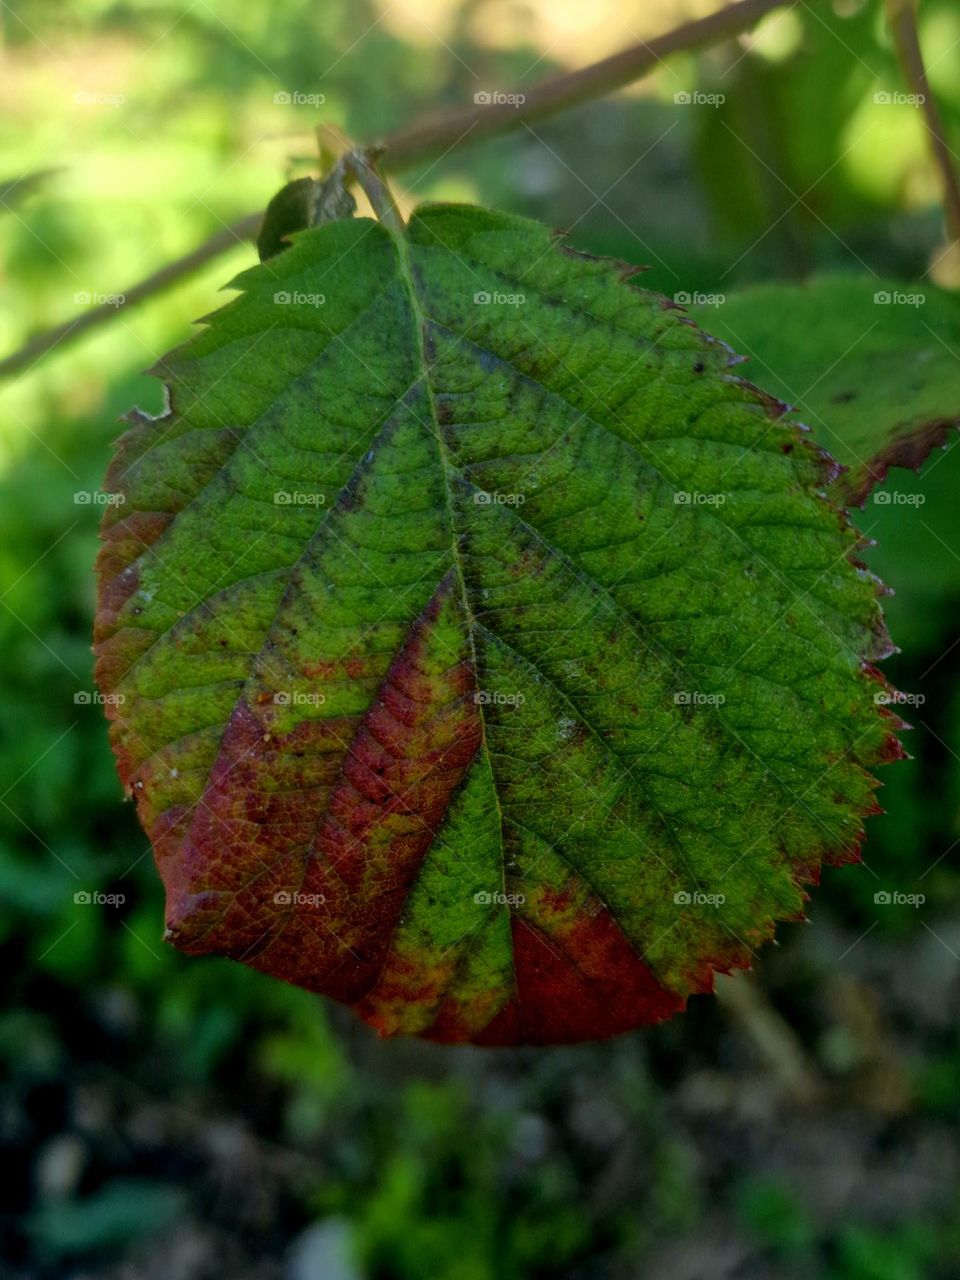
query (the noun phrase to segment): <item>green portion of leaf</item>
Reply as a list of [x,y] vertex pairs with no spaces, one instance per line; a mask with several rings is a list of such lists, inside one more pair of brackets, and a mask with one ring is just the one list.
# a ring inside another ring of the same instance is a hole
[[875,486],[883,482],[890,466],[918,468],[933,447],[944,443],[950,430],[960,424],[960,298],[925,283],[901,286],[866,276],[826,276],[802,285],[765,285],[743,290],[717,305],[715,300],[691,306],[690,312],[705,327],[750,359],[747,373],[795,409],[819,442],[848,469],[835,483],[834,494],[843,504],[861,504]]
[[892,590],[892,595],[884,604],[889,627],[905,657],[923,663],[919,670],[926,670],[930,662],[950,652],[957,635],[957,607],[960,601],[960,505],[956,500],[960,485],[960,440],[952,439],[944,451],[937,450],[918,475],[910,471],[891,474],[887,484],[872,491],[856,520],[863,533],[878,545],[868,548],[863,555],[869,566]]
[[569,252],[541,225],[479,208],[426,205],[400,235],[365,219],[333,222],[295,236],[291,248],[235,281],[242,294],[160,367],[171,388],[172,412],[157,421],[136,414],[109,473],[96,649],[121,775],[136,797],[168,890],[168,936],[188,952],[220,952],[348,1002],[382,1031],[489,1043],[566,1041],[606,1035],[667,1016],[722,969],[745,964],[779,918],[797,917],[821,862],[854,859],[873,803],[870,767],[899,753],[870,662],[890,652],[873,579],[857,565],[858,536],[821,494],[835,469],[764,394],[732,372],[732,356],[661,297],[636,288],[621,264]]

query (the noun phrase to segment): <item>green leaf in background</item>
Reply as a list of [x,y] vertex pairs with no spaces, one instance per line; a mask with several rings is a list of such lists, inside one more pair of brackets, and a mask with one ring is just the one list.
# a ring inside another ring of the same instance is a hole
[[167,888],[168,939],[187,952],[224,954],[350,1004],[380,1031],[491,1044],[595,1039],[667,1017],[772,935],[775,919],[797,918],[822,862],[855,859],[873,800],[869,767],[900,754],[872,662],[890,652],[873,579],[858,566],[859,536],[820,494],[835,469],[766,395],[731,372],[732,356],[660,296],[636,288],[623,264],[572,253],[539,223],[463,205],[424,205],[401,232],[365,219],[335,221],[293,237],[293,247],[234,281],[242,294],[157,369],[170,385],[171,413],[156,420],[135,412],[107,477],[97,634],[98,668],[122,779],[135,797]]
[[770,284],[746,289],[718,303],[717,295],[690,308],[692,316],[751,360],[746,372],[795,409],[821,444],[848,469],[834,484],[834,498],[845,505],[862,504],[873,488],[884,481],[890,466],[918,468],[934,447],[945,443],[951,430],[960,424],[960,298],[928,284],[904,285],[881,281],[873,276],[824,276],[802,285]]
[[945,451],[937,450],[918,474],[902,471],[891,476],[886,486],[875,489],[856,518],[861,531],[878,544],[865,552],[867,564],[894,592],[885,602],[884,609],[890,632],[908,660],[918,664],[916,675],[926,672],[932,662],[948,654],[956,638],[960,583],[960,513],[957,494],[960,483],[960,440],[952,440]]

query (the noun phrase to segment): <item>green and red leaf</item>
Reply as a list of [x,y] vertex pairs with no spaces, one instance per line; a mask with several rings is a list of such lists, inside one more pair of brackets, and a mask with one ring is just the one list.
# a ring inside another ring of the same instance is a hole
[[637,287],[621,264],[577,255],[539,224],[473,207],[423,206],[401,235],[367,219],[337,220],[293,237],[292,247],[234,281],[240,295],[155,370],[169,385],[170,411],[156,420],[135,412],[108,474],[96,647],[121,777],[135,798],[167,889],[167,937],[186,952],[223,954],[348,1003],[380,1031],[489,1044],[566,1042],[601,1037],[668,1017],[722,970],[745,965],[779,919],[798,918],[822,863],[855,859],[873,800],[872,767],[901,753],[873,663],[890,652],[874,579],[857,563],[858,535],[822,493],[836,469],[772,399],[735,374],[731,349],[700,332],[672,303]]

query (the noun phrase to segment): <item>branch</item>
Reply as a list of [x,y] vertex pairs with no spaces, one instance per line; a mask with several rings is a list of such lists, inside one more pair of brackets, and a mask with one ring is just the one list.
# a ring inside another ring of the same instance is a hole
[[413,126],[385,139],[381,168],[396,169],[481,138],[508,133],[533,120],[539,120],[631,84],[669,56],[677,52],[700,48],[749,29],[765,14],[785,4],[788,0],[740,0],[706,17],[682,24],[665,35],[641,42],[575,72],[559,74],[530,89],[522,103],[501,102],[467,108]]
[[897,49],[898,56],[905,79],[912,92],[918,96],[924,114],[934,161],[940,172],[944,194],[945,221],[949,238],[960,241],[960,186],[936,101],[931,92],[919,41],[914,0],[886,0],[887,21]]
[[77,318],[38,333],[14,354],[0,361],[0,378],[29,368],[43,356],[55,348],[64,346],[113,317],[122,309],[127,309],[165,290],[200,269],[204,264],[255,235],[262,215],[258,213],[251,213],[223,229],[191,252],[169,263],[120,295],[123,302],[101,304],[83,313]]
[[718,973],[715,982],[715,993],[718,1000],[740,1026],[768,1066],[786,1094],[800,1106],[815,1104],[823,1093],[824,1083],[813,1060],[809,1056],[796,1032],[775,1008],[753,974],[748,973],[724,974]]
[[[738,0],[712,15],[682,24],[666,34],[635,45],[577,71],[554,76],[529,90],[522,103],[500,102],[481,104],[419,122],[382,139],[381,169],[388,171],[400,169],[481,139],[506,134],[534,120],[540,120],[635,82],[670,54],[700,48],[749,29],[767,13],[784,5],[789,0]],[[20,349],[0,362],[0,377],[19,373],[56,347],[61,348],[124,310],[164,291],[236,244],[255,235],[263,212],[251,213],[219,231],[202,245],[124,291],[122,304],[97,306],[76,319],[37,333]]]

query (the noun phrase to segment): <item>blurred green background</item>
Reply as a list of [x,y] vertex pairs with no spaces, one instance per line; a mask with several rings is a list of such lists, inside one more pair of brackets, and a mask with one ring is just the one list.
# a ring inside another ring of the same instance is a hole
[[[888,602],[890,630],[903,651],[886,665],[896,685],[923,696],[908,743],[914,759],[885,774],[888,815],[871,821],[864,866],[828,871],[810,903],[811,925],[785,925],[755,967],[662,1028],[576,1049],[484,1051],[378,1040],[341,1009],[223,960],[186,959],[161,943],[162,897],[144,837],[115,777],[101,709],[92,703],[90,639],[98,508],[75,497],[98,490],[122,411],[160,408],[160,385],[140,372],[217,304],[216,290],[255,257],[243,242],[186,282],[0,385],[0,945],[9,994],[0,1017],[0,1052],[6,1081],[0,1117],[6,1179],[0,1276],[113,1280],[406,1280],[568,1278],[912,1280],[960,1276],[960,902],[960,730],[960,454],[952,447],[894,484],[924,504],[868,505],[857,521],[876,540],[870,566],[898,591]],[[709,0],[480,0],[164,3],[159,0],[21,0],[0,6],[0,352],[112,295],[268,199],[290,174],[308,171],[318,122],[365,141],[491,88],[519,89],[718,7]],[[839,269],[954,283],[918,110],[875,98],[904,88],[876,0],[800,0],[745,38],[672,59],[629,91],[396,175],[401,199],[474,199],[571,228],[576,245],[651,265],[644,283],[671,295]],[[920,34],[949,135],[960,150],[960,10],[954,0],[924,0]],[[922,907],[875,904],[877,891],[925,895]],[[675,102],[692,90],[725,98],[718,106]],[[92,892],[123,895],[119,906],[74,901]],[[275,99],[322,94],[322,106]]]

